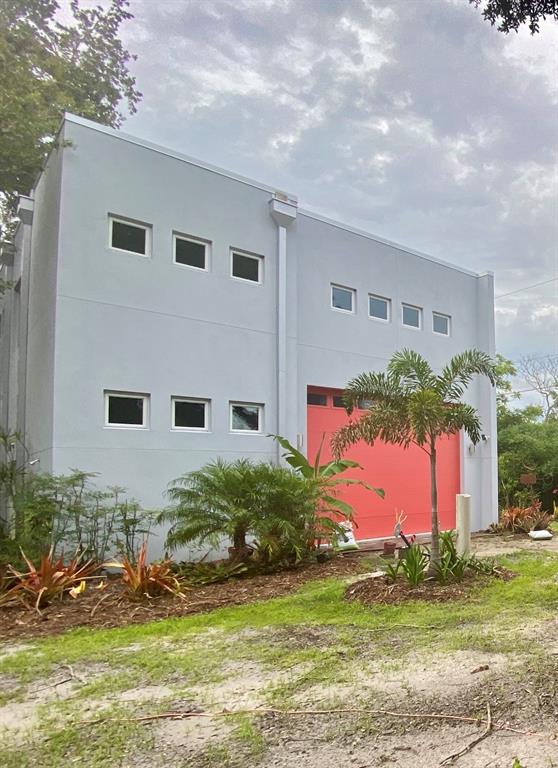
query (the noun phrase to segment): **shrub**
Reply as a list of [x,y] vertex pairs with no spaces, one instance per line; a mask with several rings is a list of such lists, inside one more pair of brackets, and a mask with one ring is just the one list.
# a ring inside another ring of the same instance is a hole
[[500,528],[511,531],[515,533],[521,532],[526,533],[533,530],[543,530],[547,528],[552,519],[552,515],[549,514],[542,509],[542,505],[540,501],[536,501],[526,507],[508,507],[502,510],[500,517]]
[[9,595],[39,609],[47,605],[55,599],[60,598],[67,592],[78,587],[98,569],[98,565],[91,561],[83,562],[81,556],[75,557],[65,565],[62,556],[54,558],[52,547],[48,554],[42,556],[37,567],[22,551],[23,556],[28,568],[27,572],[20,571],[12,566],[8,566],[8,571],[14,580],[14,584],[8,591]]
[[[264,564],[289,559],[296,561],[310,548],[314,546],[314,524],[317,501],[317,489],[314,480],[304,478],[284,468],[264,463],[254,464],[245,459],[229,463],[219,459],[178,479],[169,488],[168,495],[174,504],[159,515],[159,521],[172,523],[165,543],[171,550],[194,542],[219,547],[225,539],[230,541],[229,554],[232,561],[247,561],[255,550],[257,558]],[[248,545],[248,536],[255,541]]]
[[73,470],[70,475],[62,476],[18,472],[13,476],[0,465],[0,488],[9,498],[14,510],[13,539],[3,535],[0,539],[0,560],[25,568],[26,562],[21,558],[20,549],[24,550],[31,559],[38,559],[48,546],[58,555],[64,548],[85,553],[89,557],[99,562],[105,560],[109,553],[121,552],[132,558],[137,550],[141,539],[149,531],[150,513],[140,508],[136,501],[124,498],[124,489],[116,486],[101,490],[92,484],[95,474]]
[[183,598],[184,590],[180,582],[173,572],[173,563],[171,559],[166,559],[160,562],[147,563],[147,543],[144,541],[136,558],[130,559],[125,556],[122,561],[113,561],[103,564],[107,567],[122,569],[122,580],[128,597],[135,600],[154,597],[167,593]]
[[416,587],[423,582],[426,576],[426,571],[430,560],[429,555],[421,545],[414,543],[405,552],[404,557],[401,562],[401,569],[407,581],[412,587]]

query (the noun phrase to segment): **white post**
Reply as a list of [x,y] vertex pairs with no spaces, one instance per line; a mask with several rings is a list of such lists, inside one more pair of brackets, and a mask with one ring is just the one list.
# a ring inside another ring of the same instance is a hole
[[456,546],[459,555],[466,555],[470,554],[471,542],[470,522],[471,516],[471,496],[468,494],[456,494],[456,519],[457,541]]

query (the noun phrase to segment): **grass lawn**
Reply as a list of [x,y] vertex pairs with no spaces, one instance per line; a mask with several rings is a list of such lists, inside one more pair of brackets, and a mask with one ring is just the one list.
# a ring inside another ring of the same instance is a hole
[[[497,730],[454,762],[469,767],[511,768],[516,757],[524,768],[558,765],[558,557],[555,553],[520,554],[500,558],[501,564],[519,574],[514,580],[475,587],[464,601],[436,604],[412,601],[400,605],[369,608],[342,599],[347,580],[337,579],[310,582],[288,597],[198,615],[109,630],[83,629],[23,644],[0,646],[0,766],[7,768],[78,765],[84,768],[177,766],[181,768],[310,767],[434,766],[481,734],[485,726],[465,721],[369,715],[361,710],[382,709],[425,716],[434,712],[467,717],[485,717],[489,702],[494,721],[533,735]],[[129,719],[170,711],[218,712],[224,709],[241,712],[232,716],[144,722]],[[245,714],[241,711],[269,707],[293,710],[356,709],[350,713],[305,715]]]

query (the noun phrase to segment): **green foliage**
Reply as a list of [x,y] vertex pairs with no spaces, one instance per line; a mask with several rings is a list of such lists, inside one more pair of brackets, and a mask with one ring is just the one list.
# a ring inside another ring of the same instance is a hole
[[129,71],[131,56],[118,37],[120,25],[133,16],[127,11],[128,0],[112,0],[106,9],[99,6],[81,8],[77,0],[71,0],[66,9],[69,21],[62,23],[58,18],[59,3],[55,0],[4,0],[0,5],[0,90],[3,94],[2,139],[0,146],[0,192],[4,198],[6,220],[13,210],[16,195],[29,192],[47,154],[56,143],[58,125],[64,111],[70,111],[117,128],[124,118],[119,109],[122,101],[126,102],[128,111],[133,113],[141,96]]
[[[521,25],[528,24],[531,34],[539,33],[539,22],[548,18],[558,20],[558,6],[555,0],[488,0],[483,8],[483,18],[493,26],[497,25],[497,30],[507,34],[511,31],[518,32]],[[481,4],[482,0],[468,0],[478,8]]]
[[401,562],[401,570],[410,586],[417,587],[423,582],[426,577],[426,571],[430,559],[428,554],[422,546],[414,542],[408,549],[404,551],[404,556]]
[[[24,550],[32,559],[37,559],[51,548],[56,555],[65,551],[78,551],[98,562],[105,560],[108,554],[119,552],[133,559],[142,539],[149,532],[152,513],[140,508],[137,502],[124,496],[124,489],[116,486],[101,490],[93,484],[96,474],[73,470],[70,475],[35,474],[27,470],[27,453],[17,434],[0,431],[0,447],[5,458],[0,463],[0,492],[6,507],[11,511],[10,520],[0,527],[0,562],[23,566],[20,549]],[[19,445],[24,458],[20,465],[15,459],[16,451],[13,447]]]
[[320,512],[326,515],[331,514],[340,516],[346,519],[352,519],[353,513],[353,507],[337,497],[336,490],[338,486],[358,485],[375,493],[382,498],[384,497],[383,489],[373,487],[365,482],[356,478],[337,477],[349,469],[358,469],[362,470],[362,466],[357,462],[338,457],[334,460],[320,464],[324,438],[323,436],[313,464],[285,438],[278,435],[269,435],[277,441],[285,451],[282,455],[283,459],[298,473],[309,480],[313,480],[318,485],[320,500]]
[[[166,543],[171,550],[194,542],[219,547],[224,537],[232,542],[231,557],[245,561],[254,549],[260,561],[264,563],[299,560],[314,546],[315,530],[315,513],[318,497],[316,483],[289,470],[264,463],[254,464],[245,459],[229,463],[219,459],[174,481],[168,492],[172,505],[160,514],[158,521],[171,524]],[[247,544],[248,535],[255,539],[253,547]]]
[[178,567],[178,571],[180,575],[186,583],[197,586],[203,586],[209,584],[224,582],[232,578],[240,576],[248,572],[249,568],[245,563],[215,562],[217,563],[204,563],[182,562]]
[[372,445],[377,439],[406,448],[415,443],[427,452],[430,458],[432,513],[432,566],[439,562],[437,489],[436,480],[436,442],[440,437],[455,434],[463,430],[475,445],[481,438],[481,424],[475,408],[460,401],[475,375],[486,376],[493,385],[496,381],[495,363],[483,352],[473,349],[454,356],[439,374],[435,373],[426,359],[413,350],[403,349],[392,356],[385,372],[364,373],[348,382],[344,395],[344,402],[350,414],[363,398],[371,402],[366,412],[339,429],[332,438],[332,445],[335,456],[340,457],[348,447],[361,440]]
[[386,581],[390,584],[394,584],[398,577],[399,573],[401,569],[402,560],[397,560],[392,563],[389,563],[385,571],[386,577]]

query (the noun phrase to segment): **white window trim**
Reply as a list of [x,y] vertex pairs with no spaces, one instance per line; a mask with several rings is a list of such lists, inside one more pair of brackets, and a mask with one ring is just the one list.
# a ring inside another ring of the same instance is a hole
[[[264,280],[264,256],[245,251],[241,249],[230,247],[230,277],[233,279],[243,283],[254,285],[262,285]],[[234,253],[258,261],[258,280],[255,281],[233,275],[233,267]]]
[[[197,271],[198,272],[210,272],[211,256],[211,241],[205,239],[184,234],[177,232],[173,232],[173,263],[177,266]],[[197,267],[193,265],[185,264],[176,260],[176,243],[178,239],[202,245],[205,247],[205,267]]]
[[[353,315],[356,313],[356,289],[351,288],[340,284],[332,283],[330,285],[330,306],[333,311],[339,312],[348,315],[350,314]],[[352,296],[352,308],[349,310],[333,306],[333,289],[336,288],[350,292]]]
[[[391,303],[391,299],[380,295],[368,293],[368,315],[369,319],[383,323],[390,323],[392,315]],[[380,318],[370,314],[370,298],[382,300],[386,302],[387,306],[387,318]]]
[[[178,396],[171,396],[171,430],[181,432],[208,433],[211,431],[210,426],[210,400],[205,398],[198,398]],[[205,406],[205,427],[189,427],[177,426],[175,423],[175,404],[178,402],[203,403]]]
[[[247,434],[256,435],[261,435],[264,430],[263,420],[264,412],[264,405],[261,403],[233,401],[229,401],[229,429],[231,433],[247,435]],[[253,430],[233,429],[233,406],[249,406],[258,408],[258,430]]]
[[[104,390],[104,427],[110,429],[121,429],[144,430],[149,429],[149,415],[150,395],[146,393],[141,393],[125,391],[109,390]],[[124,397],[129,397],[143,400],[143,421],[142,425],[113,423],[109,422],[109,399],[111,396]]]
[[[109,223],[108,238],[108,247],[112,250],[123,253],[130,254],[137,257],[151,258],[152,252],[152,226],[143,222],[136,220],[114,215],[109,213],[108,216]],[[146,234],[145,243],[146,252],[143,254],[138,252],[116,247],[112,245],[112,238],[113,222],[127,224],[145,230]]]
[[[412,305],[404,302],[401,305],[401,323],[403,327],[416,331],[421,331],[423,327],[423,308],[416,305]],[[414,309],[418,311],[419,322],[419,326],[410,325],[404,322],[404,308]]]
[[[432,332],[438,335],[449,337],[451,334],[451,316],[440,312],[432,311]],[[447,320],[447,326],[448,330],[447,333],[440,332],[434,329],[434,317],[439,317],[443,318]]]

